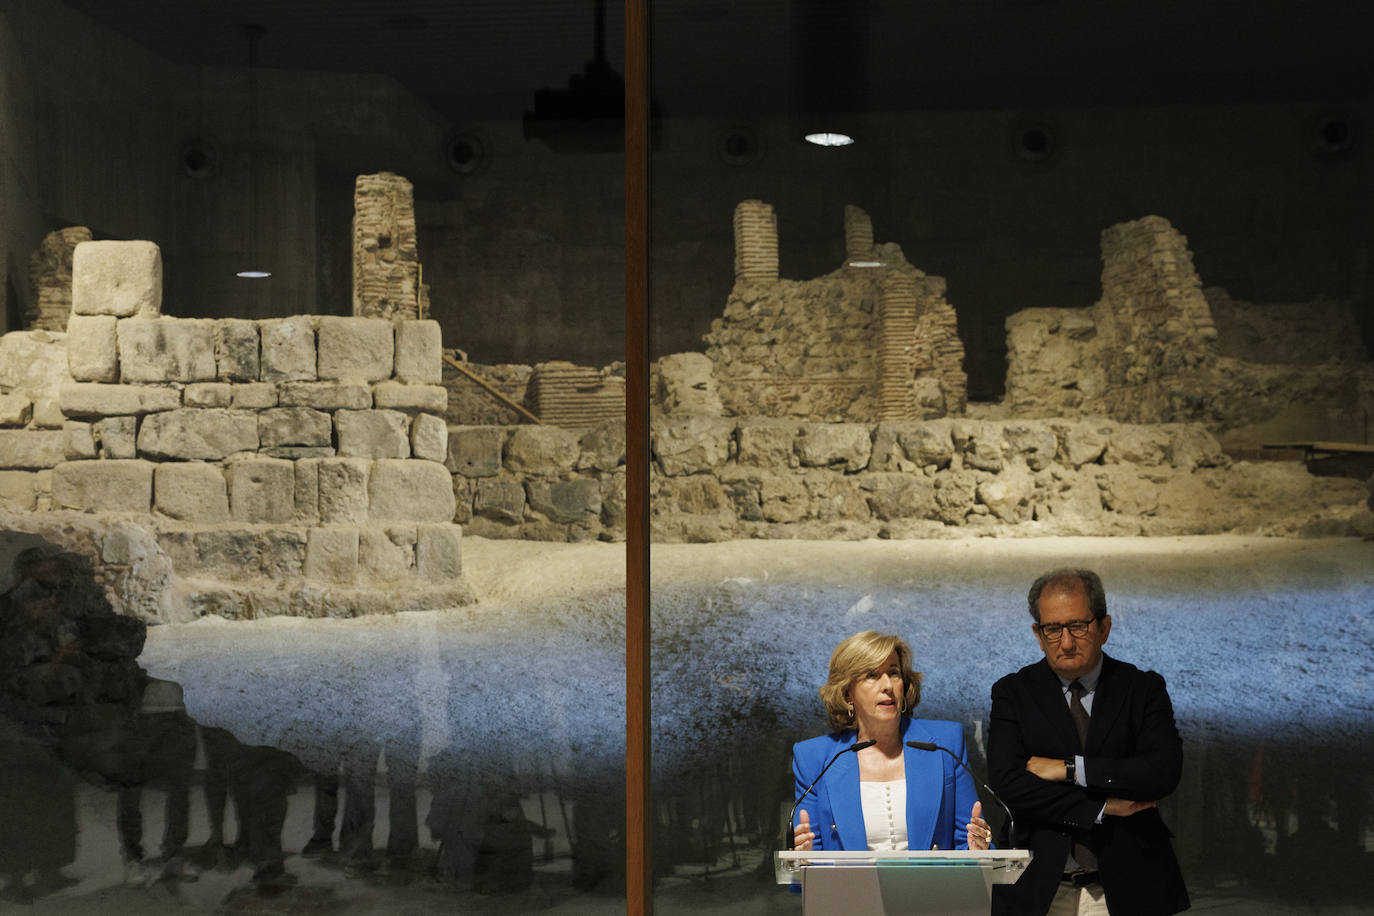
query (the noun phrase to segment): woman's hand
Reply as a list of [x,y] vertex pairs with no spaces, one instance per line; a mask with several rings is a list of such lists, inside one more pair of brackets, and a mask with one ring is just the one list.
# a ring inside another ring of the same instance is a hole
[[799,821],[794,830],[794,850],[812,850],[815,835],[810,829],[808,812],[801,808]]
[[982,808],[980,801],[974,803],[971,813],[971,819],[966,827],[968,842],[968,849],[973,850],[986,850],[990,848],[991,842],[991,830],[986,820],[981,817]]

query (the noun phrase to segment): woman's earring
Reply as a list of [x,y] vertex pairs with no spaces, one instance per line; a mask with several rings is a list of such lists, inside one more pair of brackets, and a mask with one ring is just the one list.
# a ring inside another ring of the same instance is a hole
[[904,713],[906,709],[905,695],[903,692],[900,702],[900,707],[899,712]]
[[854,706],[851,704],[847,704],[846,706],[848,717],[851,721],[854,717]]

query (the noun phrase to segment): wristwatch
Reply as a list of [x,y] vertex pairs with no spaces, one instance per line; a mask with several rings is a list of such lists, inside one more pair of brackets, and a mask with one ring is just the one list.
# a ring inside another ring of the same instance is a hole
[[1065,782],[1072,783],[1076,781],[1076,762],[1075,758],[1066,758],[1064,761],[1066,775]]

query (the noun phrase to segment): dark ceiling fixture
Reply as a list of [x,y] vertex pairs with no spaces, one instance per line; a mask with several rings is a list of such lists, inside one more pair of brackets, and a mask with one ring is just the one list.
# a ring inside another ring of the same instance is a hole
[[[618,153],[624,150],[624,79],[607,62],[605,50],[605,0],[595,0],[594,57],[585,64],[581,73],[570,75],[567,89],[540,89],[535,91],[533,110],[525,110],[523,118],[523,133],[526,140],[541,140],[554,152],[599,152]],[[657,115],[657,108],[651,103],[651,119]]]

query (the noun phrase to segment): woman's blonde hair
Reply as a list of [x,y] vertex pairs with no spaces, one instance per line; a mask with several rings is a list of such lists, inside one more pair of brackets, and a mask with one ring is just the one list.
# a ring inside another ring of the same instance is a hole
[[920,700],[920,691],[923,675],[912,668],[912,652],[908,644],[898,636],[868,630],[854,635],[838,643],[831,656],[827,682],[818,692],[825,706],[830,727],[838,732],[855,726],[852,707],[846,695],[858,679],[879,668],[892,652],[896,651],[904,687],[902,694],[902,713],[910,716]]

